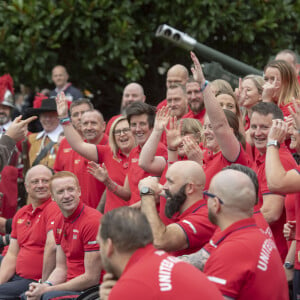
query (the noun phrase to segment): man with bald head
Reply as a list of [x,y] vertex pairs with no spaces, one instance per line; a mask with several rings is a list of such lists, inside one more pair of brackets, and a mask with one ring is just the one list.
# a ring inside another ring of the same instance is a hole
[[212,282],[218,286],[225,299],[242,299],[246,300],[255,299],[275,299],[288,300],[288,292],[286,280],[279,253],[273,240],[264,234],[262,230],[258,228],[253,217],[253,210],[257,199],[256,194],[255,187],[248,175],[236,170],[223,170],[214,176],[210,184],[209,191],[203,193],[207,199],[208,213],[210,221],[219,227],[221,231],[213,240],[214,248],[204,267],[204,272]]
[[60,92],[64,92],[68,100],[71,101],[76,100],[83,97],[82,93],[69,82],[68,83],[69,75],[65,67],[61,65],[58,65],[53,68],[52,73],[52,79],[56,87],[55,89],[50,92],[50,97],[56,97]]
[[[47,255],[44,256],[44,250],[46,255],[45,244],[52,240],[53,236],[52,229],[52,222],[59,212],[58,206],[51,200],[50,193],[49,184],[52,173],[49,168],[43,165],[37,165],[29,169],[25,177],[25,185],[28,195],[30,204],[22,207],[16,214],[13,219],[10,245],[7,252],[2,261],[0,271],[0,299],[13,299],[27,290],[29,283],[36,281],[46,276],[51,272],[55,265],[55,251],[51,251],[51,249],[47,249]],[[44,270],[43,267],[43,259],[44,261]]]
[[[176,84],[186,85],[189,75],[187,68],[185,66],[178,64],[176,64],[169,69],[167,73],[166,84],[167,90],[171,85]],[[167,106],[167,99],[166,99],[162,101],[157,105],[157,110],[161,109],[162,107]]]
[[132,82],[125,87],[123,91],[121,106],[121,114],[125,115],[126,109],[131,103],[138,101],[143,102],[145,102],[146,98],[143,88],[140,84],[133,82]]
[[125,86],[124,90],[123,91],[121,105],[120,110],[120,114],[113,116],[107,123],[106,129],[105,132],[108,136],[111,126],[115,120],[119,117],[123,115],[126,115],[126,110],[129,105],[134,102],[140,101],[141,102],[145,102],[146,100],[146,96],[145,96],[143,87],[139,84],[135,82],[132,82]]
[[[170,166],[166,174],[166,183],[163,188],[158,182],[156,177],[148,177],[140,181],[139,187],[141,198],[141,207],[147,218],[151,226],[154,238],[154,247],[170,252],[176,255],[188,254],[196,251],[202,248],[205,243],[208,242],[214,231],[215,227],[208,221],[208,212],[206,204],[203,198],[203,190],[205,183],[205,175],[201,166],[197,163],[193,161],[178,161]],[[159,201],[159,195],[163,195],[167,198],[165,209],[165,213],[168,218],[172,218],[175,222],[166,226],[160,218],[156,209],[156,202]]]

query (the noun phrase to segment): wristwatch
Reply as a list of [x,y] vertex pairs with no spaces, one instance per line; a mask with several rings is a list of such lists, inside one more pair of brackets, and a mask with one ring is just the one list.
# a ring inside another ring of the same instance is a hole
[[147,195],[155,195],[155,192],[150,188],[146,186],[143,186],[140,191],[140,196]]
[[270,140],[269,142],[268,140],[267,147],[271,146],[275,146],[279,148],[280,146],[280,145],[277,140]]
[[283,263],[285,264],[284,265],[285,269],[293,269],[294,268],[294,264],[290,263],[292,262],[287,261]]

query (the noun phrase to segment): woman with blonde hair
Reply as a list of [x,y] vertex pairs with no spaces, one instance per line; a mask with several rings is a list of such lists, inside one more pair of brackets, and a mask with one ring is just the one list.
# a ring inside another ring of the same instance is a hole
[[265,66],[264,71],[264,77],[265,83],[263,89],[262,98],[264,102],[275,102],[282,111],[285,117],[290,115],[288,108],[292,103],[292,99],[299,99],[300,93],[300,88],[299,83],[297,79],[297,75],[295,71],[290,64],[283,60],[275,60],[270,62]]

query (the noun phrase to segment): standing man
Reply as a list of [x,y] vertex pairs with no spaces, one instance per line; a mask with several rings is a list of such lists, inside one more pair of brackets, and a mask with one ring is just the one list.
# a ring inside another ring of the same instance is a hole
[[102,219],[98,237],[100,243],[102,263],[107,273],[100,288],[100,296],[101,300],[138,299],[148,300],[153,299],[173,299],[171,300],[184,299],[195,300],[200,298],[204,300],[212,299],[217,300],[221,300],[222,296],[215,286],[212,285],[202,273],[190,265],[185,263],[161,250],[156,250],[152,244],[153,240],[151,228],[146,218],[139,210],[126,207],[120,207],[105,214]]
[[209,240],[214,233],[215,227],[208,221],[208,212],[206,204],[203,198],[203,190],[205,183],[205,175],[201,166],[197,163],[193,161],[180,161],[171,165],[166,174],[166,183],[164,187],[164,191],[166,199],[165,214],[169,219],[173,218],[174,223],[166,226],[160,218],[156,208],[156,202],[162,192],[162,188],[156,177],[147,177],[140,181],[139,185],[141,200],[141,207],[149,222],[153,233],[155,247],[167,251],[175,252],[176,256],[195,252],[202,248]]
[[132,82],[125,86],[125,87],[123,91],[121,105],[120,110],[120,114],[114,116],[108,121],[107,126],[105,132],[108,136],[111,126],[116,119],[122,115],[126,115],[126,110],[128,106],[132,103],[137,101],[144,102],[145,102],[146,98],[143,87],[139,84],[135,82]]
[[204,100],[202,92],[200,90],[200,86],[198,82],[191,77],[192,78],[189,78],[186,84],[186,91],[188,103],[190,110],[188,113],[183,116],[183,118],[191,118],[198,119],[202,124],[203,126],[204,121],[204,117],[206,112],[204,104]]
[[43,164],[51,168],[53,168],[57,150],[57,143],[59,136],[63,130],[62,126],[59,123],[58,115],[56,109],[55,98],[47,98],[42,100],[40,108],[32,108],[28,110],[28,113],[32,115],[39,115],[39,119],[41,123],[43,130],[37,133],[34,133],[28,136],[28,140],[30,147],[29,152],[29,156],[30,166],[39,164]]
[[82,93],[69,82],[68,83],[69,75],[65,67],[60,65],[58,65],[53,68],[52,73],[52,81],[53,81],[55,85],[55,89],[50,92],[50,97],[56,97],[60,92],[64,92],[66,96],[67,99],[71,102],[78,99],[83,97]]
[[[188,76],[189,76],[187,68],[185,66],[178,64],[177,64],[173,66],[168,70],[166,80],[166,84],[167,90],[171,85],[176,84],[186,85],[187,79],[188,81]],[[161,109],[163,106],[167,106],[167,99],[166,99],[162,101],[157,105],[157,110]]]
[[208,197],[207,202],[209,217],[210,221],[219,227],[221,231],[218,236],[218,240],[214,240],[214,248],[204,267],[204,272],[211,281],[215,283],[223,295],[224,299],[241,299],[245,300],[260,299],[267,299],[288,300],[288,290],[284,272],[279,254],[273,239],[265,235],[257,226],[253,217],[253,208],[256,202],[256,197],[255,188],[249,176],[239,171],[233,170],[223,170],[213,177],[208,192],[203,193]]
[[[50,187],[52,196],[58,205],[62,214],[58,215],[54,222],[53,230],[56,243],[56,267],[44,283],[31,283],[29,290],[24,294],[31,299],[37,299],[48,300],[60,297],[59,299],[75,299],[80,295],[82,291],[91,287],[99,283],[100,278],[101,268],[99,253],[99,246],[96,240],[97,233],[101,216],[100,212],[83,204],[80,200],[80,187],[76,176],[72,172],[63,171],[57,173],[51,178]],[[76,295],[73,298],[69,296]]]
[[[71,147],[68,142],[66,138],[61,141],[56,156],[55,162],[53,167],[56,172],[61,171],[73,171],[74,163],[74,159],[75,151]],[[79,133],[82,138],[83,138],[82,128],[81,123],[81,118],[84,112],[94,109],[93,105],[88,98],[82,98],[72,102],[70,108],[70,112],[71,122],[76,131]]]
[[[77,176],[81,189],[81,193],[82,201],[86,204],[93,208],[97,208],[103,193],[106,187],[105,185],[88,172],[87,168],[89,160],[75,152],[73,159],[73,168],[72,172]],[[106,145],[108,142],[108,136],[104,133],[105,127],[105,123],[102,115],[99,111],[95,110],[89,110],[84,113],[81,118],[81,130],[86,143],[97,145]]]
[[[55,253],[49,249],[44,249],[45,245],[52,236],[52,222],[59,212],[57,205],[50,198],[49,182],[52,175],[50,169],[42,165],[37,165],[28,171],[25,178],[25,186],[31,204],[22,207],[16,214],[13,219],[10,244],[7,252],[2,261],[0,269],[0,293],[1,299],[9,299],[14,296],[17,297],[28,289],[29,283],[36,281],[42,278],[43,260],[44,258],[44,272],[49,274],[53,269],[55,265]],[[44,257],[44,251],[48,253]]]

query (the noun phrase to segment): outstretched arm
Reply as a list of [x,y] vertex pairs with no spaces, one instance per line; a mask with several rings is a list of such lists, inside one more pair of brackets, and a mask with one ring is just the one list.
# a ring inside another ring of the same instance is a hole
[[[223,156],[229,161],[234,162],[237,158],[240,152],[240,144],[229,125],[223,110],[219,104],[211,90],[208,84],[203,91],[204,100],[206,111],[212,126],[213,131],[215,135],[222,152]],[[203,88],[206,82],[203,74],[201,66],[195,54],[191,51],[191,57],[194,63],[194,68],[191,69],[195,80],[199,82],[200,86]]]
[[75,129],[70,122],[68,115],[68,102],[63,92],[61,92],[56,99],[57,110],[60,121],[64,129],[65,136],[73,150],[74,150],[82,156],[89,160],[98,162],[98,157],[96,145],[84,142],[79,134]]

